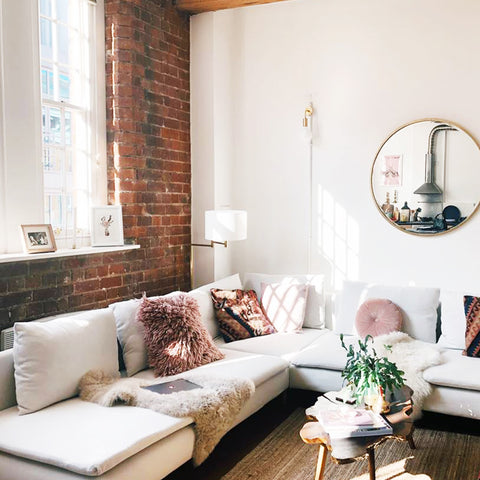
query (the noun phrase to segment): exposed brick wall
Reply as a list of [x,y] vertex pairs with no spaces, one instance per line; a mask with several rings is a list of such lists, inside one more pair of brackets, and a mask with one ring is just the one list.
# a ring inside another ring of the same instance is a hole
[[188,290],[190,283],[190,196],[189,35],[188,16],[177,12],[170,2],[157,0],[105,0],[106,26],[106,55],[108,174],[109,203],[122,203],[126,243],[138,243],[142,248],[132,251],[13,263],[0,265],[0,329],[10,326],[16,321],[27,320],[58,313],[106,306],[112,302],[137,296],[144,291],[149,295],[161,294],[177,289]]

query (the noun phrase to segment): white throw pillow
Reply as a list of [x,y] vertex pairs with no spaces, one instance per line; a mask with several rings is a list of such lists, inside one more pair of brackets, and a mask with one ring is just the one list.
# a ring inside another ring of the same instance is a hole
[[14,328],[14,371],[17,401],[20,414],[31,413],[55,403],[78,394],[78,383],[82,376],[91,369],[99,369],[111,374],[118,372],[118,353],[114,318],[110,309],[99,309],[53,320],[48,322],[35,322],[15,323]]
[[364,290],[368,284],[364,282],[344,280],[342,290],[338,292],[335,298],[335,310],[334,331],[336,334],[353,335],[355,334],[355,320],[358,309],[361,304],[360,301]]
[[464,293],[442,290],[440,295],[441,313],[441,329],[442,333],[439,339],[438,344],[443,347],[457,349],[465,349],[466,318],[464,307]]
[[128,376],[131,376],[147,367],[148,363],[147,352],[144,341],[144,327],[142,323],[136,321],[136,315],[142,299],[134,299],[120,302],[109,305],[114,315],[115,319],[118,340],[122,348],[122,354]]
[[269,319],[273,323],[278,333],[283,333],[300,332],[304,322],[308,291],[308,285],[304,284],[268,284],[262,283],[262,292],[261,303]]
[[338,304],[334,333],[343,333],[349,335],[356,334],[354,321],[358,308],[365,300],[373,298],[384,298],[390,300],[402,309],[403,319],[402,331],[406,333],[415,339],[435,344],[436,340],[437,310],[439,303],[439,288],[390,286],[352,281],[345,281],[341,292],[338,298]]
[[257,294],[260,299],[262,294],[261,287],[261,283],[270,284],[278,283],[287,285],[296,284],[304,284],[308,285],[307,301],[304,320],[303,327],[321,329],[325,328],[325,308],[324,279],[324,275],[308,274],[287,275],[277,274],[245,273],[244,278],[244,289],[248,290],[253,289]]
[[205,326],[212,337],[215,338],[220,335],[218,324],[216,320],[214,311],[213,304],[210,292],[205,291],[201,290],[193,290],[187,293],[198,301],[199,307],[202,321]]

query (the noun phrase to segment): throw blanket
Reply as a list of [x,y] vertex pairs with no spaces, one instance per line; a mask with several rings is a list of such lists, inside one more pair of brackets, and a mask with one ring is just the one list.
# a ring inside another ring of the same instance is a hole
[[[416,419],[420,417],[422,408],[424,401],[430,394],[432,390],[430,383],[423,379],[423,371],[427,368],[441,363],[441,353],[438,347],[432,344],[413,339],[405,333],[399,332],[393,332],[388,334],[374,337],[374,347],[380,356],[385,356],[391,361],[395,363],[399,369],[404,371],[405,382],[414,392],[412,398],[414,403],[413,408],[412,418]],[[389,345],[393,348],[390,353],[383,345]]]
[[90,371],[81,378],[80,385],[80,396],[83,400],[93,402],[103,406],[110,407],[118,403],[145,408],[168,415],[176,417],[191,417],[195,423],[195,443],[193,455],[193,461],[195,465],[201,464],[213,450],[219,441],[232,425],[235,418],[246,401],[251,397],[255,390],[255,386],[251,380],[238,378],[216,378],[197,375],[182,375],[182,377],[202,386],[204,388],[165,394],[159,394],[140,387],[153,384],[145,380],[107,375],[100,371]]

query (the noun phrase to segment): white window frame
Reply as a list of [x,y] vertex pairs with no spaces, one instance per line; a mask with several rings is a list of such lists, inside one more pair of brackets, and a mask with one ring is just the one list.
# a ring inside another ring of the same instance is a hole
[[[44,223],[44,201],[42,153],[41,78],[40,64],[39,11],[38,0],[11,0],[0,3],[0,224],[0,253],[9,253],[20,252],[22,248],[19,225],[33,223]],[[104,0],[97,0],[97,2],[90,1],[90,15],[95,15],[95,32],[97,45],[93,68],[95,108],[92,112],[92,132],[95,136],[92,140],[96,149],[91,168],[91,204],[107,204],[106,133],[105,64],[104,31]]]

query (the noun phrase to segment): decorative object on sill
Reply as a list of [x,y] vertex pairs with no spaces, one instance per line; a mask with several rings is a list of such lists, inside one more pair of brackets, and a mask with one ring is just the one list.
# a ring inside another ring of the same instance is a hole
[[52,227],[50,224],[30,224],[26,225],[21,225],[22,236],[24,251],[27,253],[34,253],[55,252],[57,248]]
[[[375,157],[371,172],[371,189],[375,203],[382,216],[386,217],[383,207],[386,191],[390,190],[390,197],[394,197],[391,186],[385,184],[385,158],[402,153],[401,169],[402,185],[392,187],[398,191],[398,197],[401,201],[399,208],[407,201],[412,209],[422,208],[421,217],[414,218],[415,211],[408,220],[404,218],[388,222],[396,228],[406,233],[425,236],[431,236],[447,233],[462,225],[479,209],[480,195],[474,179],[480,176],[480,143],[463,128],[452,122],[441,119],[429,118],[412,122],[397,129],[382,143]],[[449,216],[444,214],[449,229],[433,229],[433,219],[447,207],[454,205],[461,211],[461,217],[456,221]]]
[[94,206],[91,210],[91,246],[118,246],[124,244],[122,208],[120,205],[108,205],[106,206]]
[[210,240],[210,244],[204,244],[192,243],[192,246],[211,247],[212,249],[216,243],[227,247],[227,241],[239,241],[247,238],[247,212],[242,210],[210,210],[205,212],[205,239]]
[[[347,347],[344,342],[344,337],[341,333],[340,338],[342,347],[347,351],[347,360],[346,365],[341,375],[344,379],[354,390],[354,396],[358,405],[364,405],[377,413],[388,412],[388,404],[385,399],[386,393],[402,387],[405,383],[403,376],[404,372],[398,369],[395,363],[390,362],[386,357],[379,357],[372,345],[368,345],[369,341],[373,342],[373,336],[367,335],[364,341],[358,340],[358,347],[356,350],[352,344]],[[384,346],[387,350],[389,346]]]

